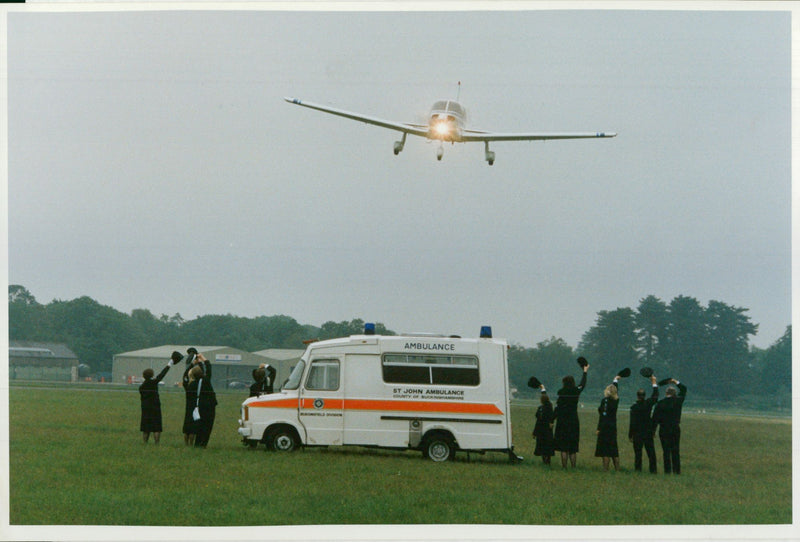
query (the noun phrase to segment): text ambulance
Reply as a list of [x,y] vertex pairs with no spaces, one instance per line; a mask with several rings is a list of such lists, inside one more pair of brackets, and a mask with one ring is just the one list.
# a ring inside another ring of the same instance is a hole
[[374,335],[374,325],[366,324],[365,334],[311,343],[279,393],[248,398],[242,405],[239,433],[247,445],[263,443],[271,450],[290,451],[300,446],[323,446],[352,445],[406,450],[415,448],[436,462],[452,459],[457,451],[503,451],[513,460],[519,459],[513,452],[509,398],[506,340],[492,339],[490,327],[483,327],[479,339],[426,335],[384,336]]

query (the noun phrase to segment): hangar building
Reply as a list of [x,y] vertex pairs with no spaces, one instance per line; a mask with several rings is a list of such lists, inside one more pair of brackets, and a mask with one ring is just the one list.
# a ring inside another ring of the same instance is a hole
[[[266,350],[261,353],[252,353],[226,346],[195,346],[212,364],[212,383],[216,391],[248,388],[253,381],[252,373],[262,362],[275,366],[277,370],[276,383],[281,384],[288,376],[291,368],[304,351],[298,350],[288,352],[299,352],[295,358],[289,357],[286,350]],[[164,345],[150,348],[117,354],[113,357],[112,382],[117,383],[139,384],[143,381],[142,372],[151,367],[157,374],[168,362],[173,351],[178,351],[185,356],[183,361],[169,371],[163,381],[168,386],[180,386],[185,364],[186,350],[194,345]],[[272,358],[270,351],[276,356]]]
[[76,381],[78,377],[79,359],[65,344],[44,342],[20,341],[9,341],[9,380],[39,380],[62,381]]

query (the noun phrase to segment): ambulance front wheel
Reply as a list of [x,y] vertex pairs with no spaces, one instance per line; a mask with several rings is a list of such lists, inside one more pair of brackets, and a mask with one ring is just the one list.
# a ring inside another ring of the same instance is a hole
[[268,434],[266,440],[267,449],[282,452],[290,452],[295,450],[298,446],[299,441],[293,429],[288,427],[278,427],[271,430]]
[[423,448],[423,454],[435,462],[441,462],[454,459],[455,455],[455,446],[454,441],[451,436],[443,433],[435,433],[426,439]]

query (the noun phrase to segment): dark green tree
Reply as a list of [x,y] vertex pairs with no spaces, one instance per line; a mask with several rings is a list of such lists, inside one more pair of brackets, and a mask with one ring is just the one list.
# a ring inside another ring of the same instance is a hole
[[[364,320],[360,319],[352,319],[354,320],[340,322],[328,321],[323,324],[320,329],[320,339],[327,339],[332,338],[347,337],[351,335],[358,335],[364,333]],[[377,322],[375,325],[375,333],[379,335],[394,335],[394,333],[386,328],[384,324]]]
[[147,340],[132,322],[129,316],[110,307],[102,305],[86,296],[69,301],[61,301],[55,300],[47,306],[47,318],[51,323],[52,341],[66,343],[83,363],[90,365],[95,371],[111,371],[113,354],[143,347],[143,343]]
[[253,322],[255,326],[254,333],[259,340],[260,347],[257,349],[276,348],[286,348],[299,349],[304,347],[303,341],[314,338],[316,334],[315,330],[308,330],[306,326],[300,325],[294,318],[284,315],[275,315],[271,316],[263,316],[256,318]]
[[170,344],[176,336],[176,327],[170,324],[162,314],[162,318],[156,318],[148,309],[134,309],[131,313],[131,322],[141,337],[142,344]]
[[760,392],[770,398],[774,406],[780,408],[791,408],[792,384],[792,326],[790,325],[779,339],[765,351],[759,369]]
[[640,301],[635,317],[635,324],[637,328],[637,345],[640,349],[641,361],[646,365],[656,369],[661,363],[662,357],[662,344],[666,336],[669,319],[667,304],[654,295],[650,295]]
[[9,285],[9,303],[8,307],[9,321],[9,340],[30,340],[48,341],[50,336],[45,307],[37,302],[34,296],[25,288],[19,285]]
[[695,297],[679,296],[671,301],[668,308],[669,320],[662,352],[665,365],[665,372],[664,377],[681,378],[691,378],[694,382],[698,382],[695,374],[696,370],[708,356],[708,337],[704,309]]
[[534,376],[542,382],[551,396],[555,396],[556,391],[561,387],[563,377],[569,374],[577,377],[579,370],[573,349],[561,338],[551,337],[550,339],[537,343],[536,348],[526,348],[520,345],[511,345],[508,356],[509,364],[509,378],[511,385],[517,389],[519,395],[534,398],[539,398],[539,390],[528,388],[527,383],[530,377]]
[[629,308],[618,308],[613,311],[600,311],[595,325],[583,336],[577,352],[584,355],[590,363],[591,378],[597,385],[604,386],[610,383],[614,376],[621,370],[627,367],[633,370],[639,365],[639,353],[637,347],[637,339],[636,316],[633,310]]
[[18,285],[9,285],[8,289],[9,299],[8,298],[9,303],[19,303],[25,305],[39,305],[35,298],[24,286]]
[[696,376],[704,385],[709,392],[720,397],[730,397],[738,392],[755,376],[750,369],[752,357],[749,347],[749,337],[757,333],[758,325],[752,323],[746,313],[747,309],[731,306],[713,299],[705,310],[705,322],[707,342],[702,349],[707,355],[695,369]]

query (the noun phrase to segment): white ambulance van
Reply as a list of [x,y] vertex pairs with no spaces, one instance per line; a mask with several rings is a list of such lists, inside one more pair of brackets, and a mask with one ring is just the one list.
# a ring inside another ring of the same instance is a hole
[[509,396],[506,340],[491,338],[491,328],[485,326],[477,339],[421,334],[386,336],[374,335],[374,324],[366,324],[365,334],[316,342],[309,345],[279,393],[248,398],[242,405],[239,433],[247,445],[265,444],[269,450],[292,451],[299,447],[350,445],[420,451],[435,462],[453,459],[457,451],[499,451],[507,453],[512,461],[520,460],[513,452]]

